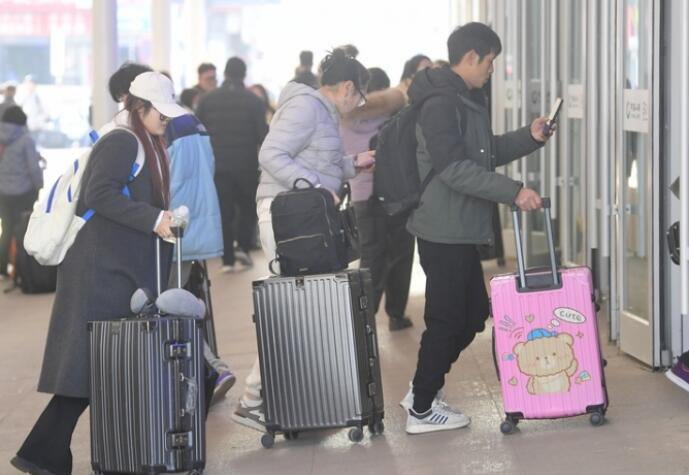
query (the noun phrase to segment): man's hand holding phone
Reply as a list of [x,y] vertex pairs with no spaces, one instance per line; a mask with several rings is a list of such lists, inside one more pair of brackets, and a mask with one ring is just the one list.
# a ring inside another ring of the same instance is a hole
[[546,143],[552,135],[556,129],[556,124],[548,125],[548,117],[540,117],[535,119],[531,124],[530,129],[531,134],[534,140],[541,143]]
[[530,128],[532,136],[538,142],[546,143],[557,129],[557,120],[564,101],[560,98],[557,98],[552,107],[549,116],[545,117],[539,117],[533,121]]

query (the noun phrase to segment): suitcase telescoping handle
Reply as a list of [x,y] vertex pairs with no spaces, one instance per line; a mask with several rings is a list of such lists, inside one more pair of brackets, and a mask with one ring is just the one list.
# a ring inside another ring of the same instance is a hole
[[[185,229],[189,221],[189,209],[185,206],[181,206],[173,211],[173,226],[171,226],[171,230],[175,238],[176,261],[177,267],[177,287],[182,288],[182,240]],[[161,255],[160,238],[156,238],[156,267],[157,289],[157,295],[160,295],[162,291],[161,272]]]
[[[559,287],[559,276],[558,276],[551,216],[551,203],[550,198],[543,198],[542,203],[545,214],[545,220],[546,236],[548,243],[550,262],[550,268],[552,276],[552,281],[553,287]],[[512,216],[515,234],[515,239],[517,255],[519,279],[519,289],[527,289],[526,274],[523,249],[521,229],[521,225],[519,217],[520,210],[516,205],[512,205]]]

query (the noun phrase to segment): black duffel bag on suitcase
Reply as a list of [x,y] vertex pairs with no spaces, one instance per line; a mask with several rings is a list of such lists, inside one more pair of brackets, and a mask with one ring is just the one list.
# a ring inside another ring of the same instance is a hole
[[[132,297],[132,311],[140,312],[138,317],[109,321],[93,321],[88,324],[90,349],[90,414],[92,467],[96,475],[108,472],[147,474],[178,472],[201,474],[206,464],[205,419],[207,405],[203,349],[205,307],[189,293],[192,302],[203,307],[192,315],[185,315],[163,310],[162,300],[169,291],[153,303],[149,300],[138,310],[134,310],[136,297]],[[156,240],[157,264],[158,294],[161,288],[160,255],[160,240]],[[180,275],[181,249],[177,246],[178,277]],[[143,296],[149,292],[139,290]],[[183,289],[172,291],[186,293]]]
[[[348,242],[348,236],[342,214],[335,204],[331,192],[325,188],[315,187],[306,179],[301,178],[296,180],[292,190],[280,193],[276,196],[271,205],[272,224],[276,245],[276,258],[279,263],[281,276],[292,276],[334,272],[346,269],[350,261],[350,249],[354,245]],[[307,187],[298,187],[302,181]]]

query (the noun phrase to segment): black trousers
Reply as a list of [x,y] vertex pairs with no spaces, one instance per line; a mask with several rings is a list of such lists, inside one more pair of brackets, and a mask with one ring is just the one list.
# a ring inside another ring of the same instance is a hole
[[27,193],[19,195],[6,195],[0,194],[0,219],[2,227],[2,233],[0,236],[0,275],[6,275],[9,262],[9,253],[10,245],[20,219],[21,213],[32,210],[35,201],[37,197],[37,192],[32,191]]
[[68,475],[72,473],[72,456],[70,448],[72,435],[80,416],[88,406],[89,402],[88,398],[75,398],[55,395],[50,401],[19,450],[17,455],[33,463],[58,475]]
[[485,330],[485,321],[489,315],[489,304],[479,255],[475,245],[439,244],[418,239],[418,244],[421,264],[426,275],[426,301],[424,317],[426,328],[422,336],[416,373],[413,381],[414,393],[414,411],[423,412],[429,409],[436,394],[444,385],[445,377],[460,354],[474,339],[476,334]]
[[223,173],[215,173],[215,183],[218,195],[221,215],[224,247],[223,265],[234,265],[235,261],[234,248],[235,239],[240,250],[247,251],[253,248],[257,222],[256,207],[256,193],[258,185],[258,171],[251,172]]
[[361,260],[360,267],[370,269],[373,285],[375,309],[377,313],[383,293],[385,294],[385,310],[390,318],[400,318],[404,317],[408,300],[414,254],[414,238],[406,229],[406,218],[388,216],[378,202],[374,200],[353,203],[359,232]]

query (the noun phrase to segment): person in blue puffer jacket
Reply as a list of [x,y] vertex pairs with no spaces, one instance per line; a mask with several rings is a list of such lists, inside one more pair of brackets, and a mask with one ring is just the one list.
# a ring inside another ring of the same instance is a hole
[[[170,177],[171,210],[184,205],[189,209],[190,221],[185,230],[182,251],[182,282],[187,282],[193,261],[201,261],[223,255],[223,241],[220,210],[214,181],[215,161],[209,137],[204,125],[192,113],[173,119],[167,127],[165,136],[170,160]],[[214,354],[207,343],[204,346],[204,357],[218,374],[212,398],[211,405],[221,400],[237,379],[227,364]],[[170,278],[170,288],[177,279],[175,266]]]
[[172,120],[166,131],[166,139],[170,158],[171,176],[171,202],[172,210],[185,204],[189,209],[191,218],[184,235],[184,244],[182,249],[183,261],[202,260],[222,256],[223,252],[222,230],[218,199],[213,180],[215,167],[215,161],[208,134],[202,123],[192,113]]

